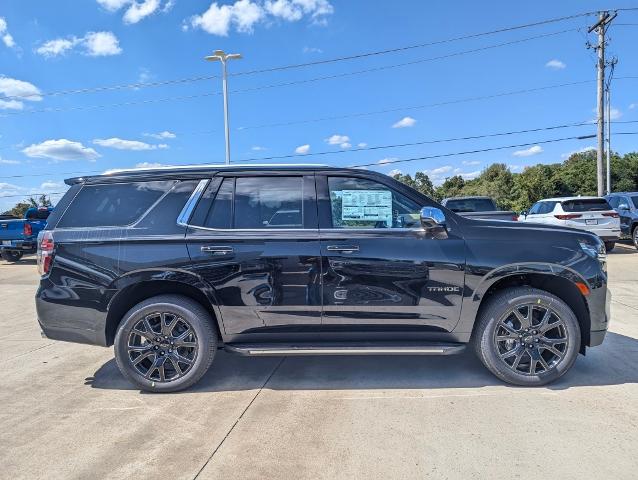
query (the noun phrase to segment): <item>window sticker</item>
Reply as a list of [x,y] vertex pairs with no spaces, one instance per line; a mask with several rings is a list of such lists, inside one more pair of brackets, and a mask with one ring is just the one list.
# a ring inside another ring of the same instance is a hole
[[341,190],[342,206],[342,221],[362,220],[365,221],[379,221],[391,224],[392,220],[392,193],[388,190]]

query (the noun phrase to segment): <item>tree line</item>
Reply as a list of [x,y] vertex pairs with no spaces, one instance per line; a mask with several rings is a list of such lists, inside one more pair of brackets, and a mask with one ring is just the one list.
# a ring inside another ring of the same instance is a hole
[[[449,177],[439,186],[434,186],[428,175],[423,172],[418,172],[413,176],[406,174],[395,174],[394,178],[418,190],[424,194],[438,201],[444,198],[459,196],[488,196],[493,198],[500,209],[520,211],[529,209],[532,204],[543,198],[597,194],[596,163],[596,151],[587,151],[573,154],[562,163],[548,164],[539,164],[527,167],[520,173],[513,173],[508,166],[502,163],[495,163],[487,167],[474,179],[466,180],[460,175]],[[612,191],[638,191],[638,151],[623,155],[613,154],[611,160],[611,181]]]
[[42,195],[37,198],[30,197],[25,201],[20,201],[10,209],[2,213],[2,215],[11,215],[15,217],[22,218],[26,212],[29,208],[48,207],[53,206],[50,198],[45,195]]

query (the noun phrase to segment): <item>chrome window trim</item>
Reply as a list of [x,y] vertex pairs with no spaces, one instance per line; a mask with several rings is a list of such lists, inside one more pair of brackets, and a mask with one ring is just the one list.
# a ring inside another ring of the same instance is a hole
[[202,179],[198,184],[186,203],[179,215],[177,219],[177,224],[183,227],[189,227],[188,222],[192,214],[194,209],[202,195],[208,184],[211,179]]

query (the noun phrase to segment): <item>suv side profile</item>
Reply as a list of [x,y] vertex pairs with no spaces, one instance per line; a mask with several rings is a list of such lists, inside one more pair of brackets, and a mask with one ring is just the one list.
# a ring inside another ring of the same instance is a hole
[[638,250],[638,192],[618,192],[609,194],[605,197],[611,206],[619,215],[621,232],[623,237],[631,239]]
[[123,375],[143,390],[160,392],[177,391],[193,385],[206,373],[219,348],[238,355],[358,355],[365,354],[442,355],[459,353],[469,345],[492,374],[511,384],[535,386],[554,381],[570,369],[579,353],[602,343],[607,329],[610,305],[604,244],[596,235],[569,228],[463,218],[392,178],[375,172],[310,165],[177,167],[127,171],[67,180],[70,188],[56,208],[39,240],[38,264],[42,278],[35,298],[39,324],[47,338],[114,347],[116,361]]

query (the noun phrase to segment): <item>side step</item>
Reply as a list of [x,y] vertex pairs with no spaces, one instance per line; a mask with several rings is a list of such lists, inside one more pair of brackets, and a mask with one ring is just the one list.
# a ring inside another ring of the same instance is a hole
[[383,343],[349,343],[282,344],[225,344],[224,349],[229,352],[245,356],[291,356],[314,355],[448,355],[461,353],[465,348],[467,344],[451,344],[433,343],[429,344]]

